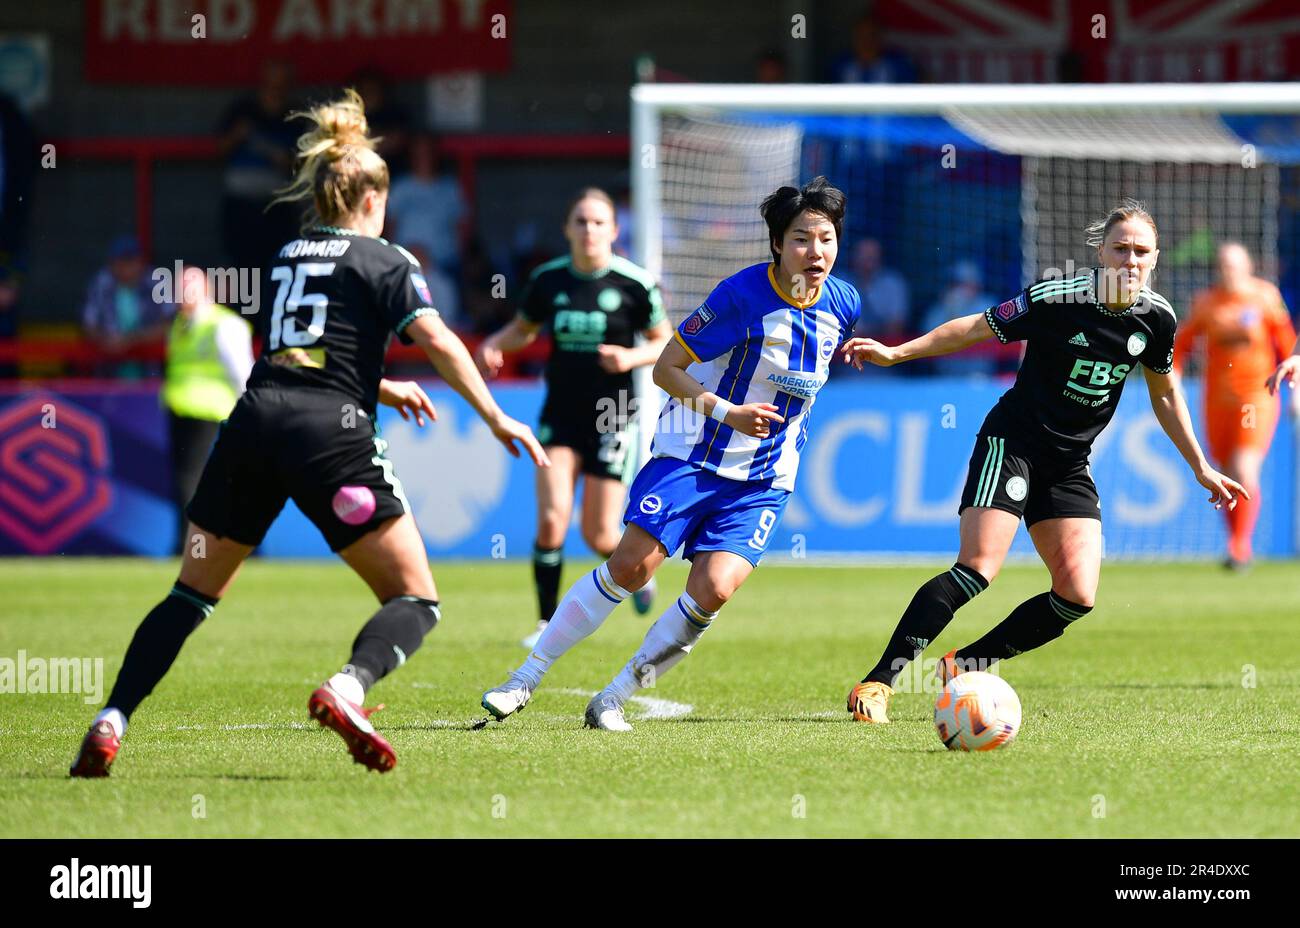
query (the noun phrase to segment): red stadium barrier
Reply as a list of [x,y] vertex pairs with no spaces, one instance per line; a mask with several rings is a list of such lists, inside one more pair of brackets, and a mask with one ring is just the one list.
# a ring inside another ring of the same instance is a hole
[[[551,136],[508,134],[473,134],[441,137],[438,143],[439,152],[457,163],[457,173],[465,201],[473,209],[479,162],[484,159],[599,158],[626,160],[630,148],[627,135],[601,134]],[[152,253],[153,173],[155,161],[174,161],[214,160],[219,156],[215,137],[196,137],[68,138],[50,140],[63,158],[95,160],[125,160],[133,163],[135,176],[135,227],[138,238],[146,254]]]

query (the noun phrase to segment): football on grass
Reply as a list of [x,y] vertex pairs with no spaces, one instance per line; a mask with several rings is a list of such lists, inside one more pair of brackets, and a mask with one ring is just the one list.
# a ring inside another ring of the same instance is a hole
[[993,750],[1008,744],[1015,738],[1021,722],[1021,705],[1017,695],[1010,685],[1000,677],[988,672],[972,671],[955,676],[945,687],[935,705],[934,720],[939,737],[950,750],[979,751]]

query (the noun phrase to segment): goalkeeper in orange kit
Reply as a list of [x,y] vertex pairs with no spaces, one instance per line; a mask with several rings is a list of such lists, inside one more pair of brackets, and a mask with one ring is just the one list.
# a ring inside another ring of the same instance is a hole
[[1216,466],[1248,489],[1249,498],[1239,499],[1237,507],[1223,510],[1229,533],[1227,566],[1240,570],[1250,563],[1252,552],[1252,536],[1260,509],[1259,481],[1263,463],[1277,425],[1280,401],[1265,385],[1276,364],[1289,353],[1297,338],[1287,309],[1276,286],[1254,275],[1251,257],[1242,245],[1228,242],[1218,251],[1219,282],[1196,296],[1190,317],[1179,327],[1175,344],[1174,369],[1182,369],[1198,337],[1205,337],[1205,381],[1204,404],[1208,448]]

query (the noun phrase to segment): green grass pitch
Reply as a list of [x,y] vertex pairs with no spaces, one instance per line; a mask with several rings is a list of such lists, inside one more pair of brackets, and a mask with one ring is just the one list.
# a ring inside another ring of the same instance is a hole
[[[527,563],[435,563],[445,620],[408,664],[373,690],[369,701],[389,704],[375,722],[398,750],[399,766],[382,777],[353,764],[341,741],[306,717],[309,692],[346,658],[353,635],[374,607],[361,582],[339,563],[251,562],[217,611],[189,641],[172,672],[136,715],[109,781],[69,781],[66,770],[93,711],[80,694],[0,694],[0,836],[1077,836],[1299,836],[1300,586],[1294,564],[1263,564],[1243,577],[1206,565],[1104,565],[1098,608],[1062,639],[1002,667],[1025,707],[1020,737],[1005,750],[979,756],[945,751],[932,728],[930,692],[896,695],[889,727],[853,724],[843,709],[847,691],[873,662],[904,605],[935,568],[764,567],[755,573],[691,656],[650,694],[691,708],[687,715],[638,721],[644,705],[628,712],[636,730],[626,735],[582,730],[583,693],[602,687],[631,654],[650,622],[623,605],[598,633],[561,660],[524,714],[479,732],[465,728],[483,714],[478,699],[524,656],[517,640],[531,629],[534,607]],[[132,630],[175,577],[171,561],[61,559],[0,562],[0,657],[104,657],[106,694]],[[1011,567],[958,617],[925,657],[971,641],[1023,599],[1047,587],[1043,567]],[[682,586],[685,570],[675,561],[661,573],[661,605]]]

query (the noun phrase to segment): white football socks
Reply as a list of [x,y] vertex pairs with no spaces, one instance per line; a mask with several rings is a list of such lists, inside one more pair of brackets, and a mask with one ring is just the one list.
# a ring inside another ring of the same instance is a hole
[[607,564],[601,564],[598,568],[575,583],[560,602],[529,656],[513,675],[523,679],[531,689],[536,689],[543,676],[554,662],[577,643],[594,632],[630,593],[614,583]]
[[651,627],[637,653],[603,691],[623,704],[637,689],[655,686],[656,680],[682,660],[691,650],[719,613],[704,611],[685,591]]
[[127,726],[127,719],[121,711],[112,707],[106,707],[97,714],[92,722],[92,726],[102,721],[107,721],[113,729],[116,736],[120,739],[123,737]]

